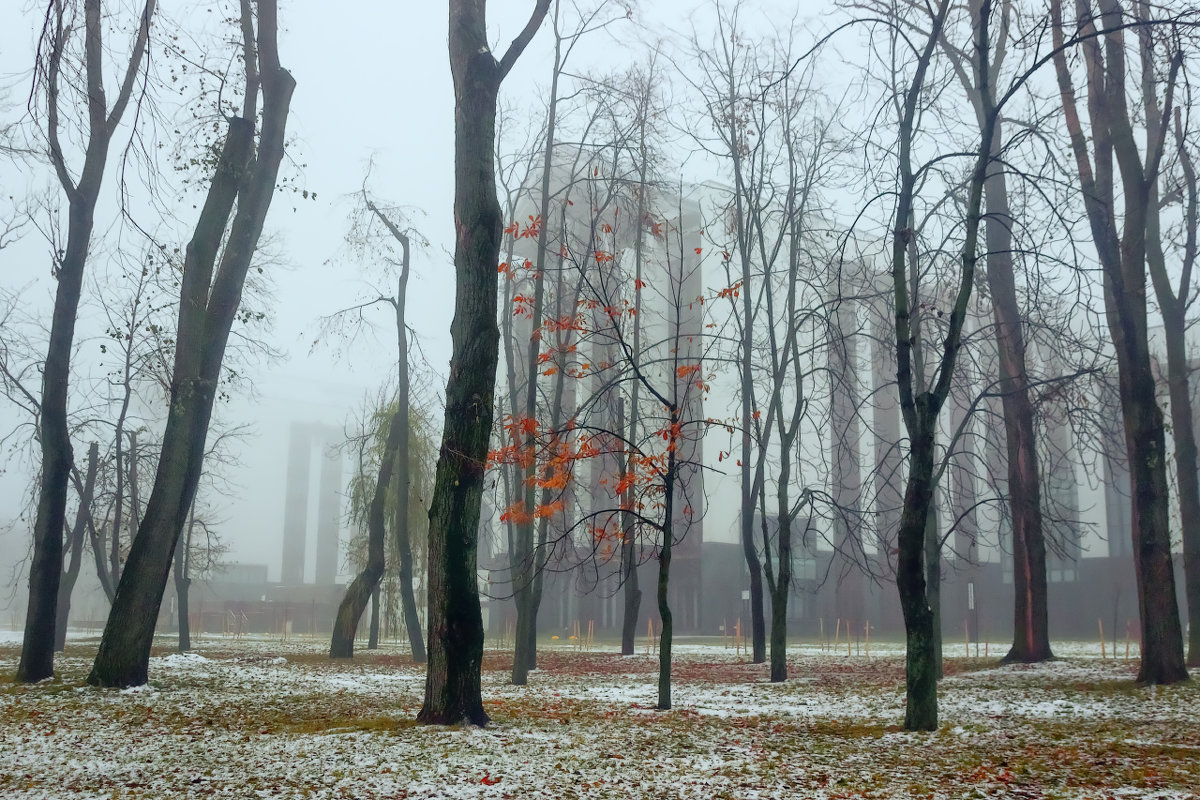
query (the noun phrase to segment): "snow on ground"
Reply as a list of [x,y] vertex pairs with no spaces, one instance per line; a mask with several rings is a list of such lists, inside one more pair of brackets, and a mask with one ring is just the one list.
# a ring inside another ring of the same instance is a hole
[[[85,797],[572,798],[758,798],[909,797],[1200,798],[1200,691],[1190,685],[1141,689],[1133,683],[1137,661],[1099,659],[1099,646],[1056,644],[1062,660],[1039,666],[999,666],[997,659],[962,659],[947,645],[947,675],[940,687],[940,730],[932,734],[903,733],[903,650],[894,644],[873,643],[870,657],[804,645],[789,651],[789,681],[771,685],[767,669],[719,643],[686,643],[675,648],[672,712],[656,712],[657,656],[622,657],[600,647],[583,653],[561,643],[543,648],[527,688],[507,684],[511,653],[490,649],[485,656],[484,703],[493,723],[484,729],[415,726],[425,677],[396,646],[360,653],[353,663],[328,661],[326,641],[206,638],[188,654],[173,653],[164,639],[151,661],[149,686],[127,691],[98,690],[84,685],[96,640],[72,646],[58,662],[59,678],[33,686],[0,683],[0,797],[16,799]],[[19,636],[0,636],[0,675],[15,670]]]

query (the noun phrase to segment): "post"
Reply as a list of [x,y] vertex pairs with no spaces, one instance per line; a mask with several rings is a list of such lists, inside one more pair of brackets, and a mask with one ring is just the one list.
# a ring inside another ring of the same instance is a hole
[[1131,622],[1127,619],[1126,633],[1126,637],[1125,660],[1128,661],[1130,657],[1131,626]]
[[823,616],[819,620],[819,640],[820,648],[823,652],[825,649],[825,638],[823,622]]
[[964,617],[964,637],[966,652],[966,657],[970,659],[970,650],[969,627],[969,620]]
[[869,659],[869,628],[870,630],[869,619],[865,624],[864,630],[865,634],[865,656]]
[[835,637],[832,648],[835,653],[838,648],[840,633],[840,618],[838,618],[836,623],[835,630]]
[[1102,659],[1106,659],[1106,646],[1104,636],[1102,618],[1098,618],[1098,624],[1101,649],[1101,655]]

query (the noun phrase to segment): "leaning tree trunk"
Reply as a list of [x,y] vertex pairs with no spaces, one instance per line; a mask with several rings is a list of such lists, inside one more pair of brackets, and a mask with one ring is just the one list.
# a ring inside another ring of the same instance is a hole
[[55,631],[55,651],[60,652],[65,649],[67,625],[68,625],[72,593],[82,566],[82,554],[85,536],[85,530],[91,518],[91,506],[94,494],[95,481],[98,465],[98,444],[94,442],[89,447],[87,468],[82,486],[76,484],[79,489],[79,506],[74,524],[69,533],[70,559],[60,581],[57,604],[57,619]]
[[[357,628],[363,612],[377,590],[385,568],[385,554],[386,532],[385,515],[387,498],[392,486],[393,472],[400,457],[399,446],[408,425],[407,413],[403,417],[398,406],[391,419],[368,516],[368,556],[365,566],[348,587],[337,611],[331,641],[330,658],[352,658]],[[373,622],[377,639],[377,621]]]
[[[127,560],[88,682],[94,685],[123,687],[145,684],[153,635],[174,551],[200,478],[208,428],[229,333],[240,304],[241,293],[276,186],[277,172],[284,153],[286,117],[295,81],[279,64],[276,42],[276,6],[271,0],[259,0],[257,41],[263,101],[258,153],[254,155],[254,107],[247,97],[248,115],[230,118],[226,142],[185,258],[170,405],[155,482]],[[236,200],[237,207],[227,238],[224,231]],[[214,266],[219,250],[222,256],[214,277]],[[253,42],[247,41],[248,55],[253,56]],[[243,2],[243,13],[248,13],[249,3]]]

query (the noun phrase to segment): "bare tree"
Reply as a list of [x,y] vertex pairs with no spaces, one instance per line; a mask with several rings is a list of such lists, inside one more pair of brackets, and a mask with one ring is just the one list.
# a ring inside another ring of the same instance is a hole
[[[1163,415],[1157,401],[1148,336],[1146,293],[1148,242],[1157,232],[1152,208],[1157,203],[1157,182],[1184,51],[1175,43],[1171,48],[1161,111],[1152,103],[1144,155],[1139,152],[1127,96],[1125,28],[1138,19],[1124,10],[1118,0],[1100,0],[1095,11],[1090,0],[1077,2],[1073,29],[1086,35],[1079,52],[1087,69],[1087,94],[1090,137],[1085,130],[1078,110],[1074,82],[1063,46],[1065,39],[1061,0],[1050,0],[1050,11],[1059,91],[1086,212],[1103,274],[1106,317],[1117,359],[1121,403],[1133,501],[1132,532],[1141,621],[1142,657],[1138,680],[1143,683],[1170,683],[1187,679],[1170,546],[1167,459]],[[1124,210],[1120,227],[1117,221],[1116,189],[1119,177]]]
[[550,0],[538,0],[520,33],[499,60],[493,55],[487,38],[486,5],[482,0],[452,0],[449,10],[449,54],[455,93],[455,134],[456,306],[451,328],[453,342],[450,373],[446,389],[446,415],[430,511],[429,552],[429,652],[424,701],[417,720],[425,724],[487,723],[480,690],[483,632],[476,573],[479,520],[483,480],[494,406],[493,396],[498,359],[497,300],[497,268],[503,224],[496,191],[494,161],[497,97],[500,85],[545,19]]
[[[74,18],[76,4],[53,0],[47,6],[35,73],[37,94],[45,94],[45,130],[49,157],[69,205],[67,244],[53,267],[58,282],[47,353],[43,368],[40,427],[41,462],[27,613],[22,652],[16,673],[18,682],[35,682],[51,676],[57,619],[56,607],[61,573],[67,487],[72,459],[67,409],[72,345],[86,262],[110,145],[137,84],[148,42],[156,0],[147,0],[141,9],[128,62],[111,109],[104,88],[104,18],[101,0],[83,0],[83,25]],[[78,60],[86,81],[82,99],[87,108],[86,150],[77,178],[72,175],[62,143],[63,74],[75,71],[71,46],[81,31],[84,49]]]
[[[171,559],[197,488],[205,451],[205,443],[229,333],[238,311],[246,276],[255,253],[273,194],[285,143],[285,126],[294,80],[278,61],[276,5],[272,0],[259,0],[255,32],[250,1],[242,0],[243,55],[247,82],[241,117],[230,118],[227,136],[185,259],[182,278],[170,406],[155,481],[113,603],[89,681],[102,686],[127,686],[145,684],[153,632],[170,568]],[[255,142],[259,89],[262,93],[261,130]]]
[[385,504],[394,481],[398,486],[394,515],[400,560],[400,589],[405,622],[415,663],[425,662],[424,645],[412,585],[412,557],[408,523],[409,482],[410,394],[408,327],[404,317],[411,264],[411,233],[403,229],[366,193],[365,180],[359,195],[370,220],[378,222],[401,250],[395,295],[381,296],[363,305],[382,303],[391,306],[394,313],[397,342],[398,384],[394,411],[388,425],[388,432],[367,520],[368,534],[367,560],[362,570],[348,588],[338,611],[331,642],[330,658],[352,658],[355,632],[368,599],[375,594],[372,631],[377,638],[378,585],[385,571],[386,533]]

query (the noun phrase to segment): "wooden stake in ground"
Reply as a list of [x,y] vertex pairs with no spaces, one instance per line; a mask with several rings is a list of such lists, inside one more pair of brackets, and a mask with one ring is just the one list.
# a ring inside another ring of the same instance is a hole
[[1127,619],[1126,633],[1126,637],[1125,660],[1129,661],[1130,655],[1131,627],[1131,622]]
[[865,636],[865,656],[869,659],[869,635],[870,625],[868,620],[865,624],[864,630]]
[[1102,659],[1106,659],[1106,646],[1104,636],[1102,619],[1098,618],[1099,635],[1102,653],[1101,654]]
[[847,629],[847,656],[849,657],[853,655],[852,651],[853,637],[851,633],[851,624],[848,619],[846,627]]
[[819,619],[819,641],[821,650],[824,651],[825,649],[825,638],[823,622],[823,617]]
[[964,637],[966,652],[966,657],[970,659],[970,648],[969,625],[969,621],[964,617]]
[[840,635],[840,618],[838,618],[835,627],[835,636],[832,648],[835,653],[838,648],[839,641]]

